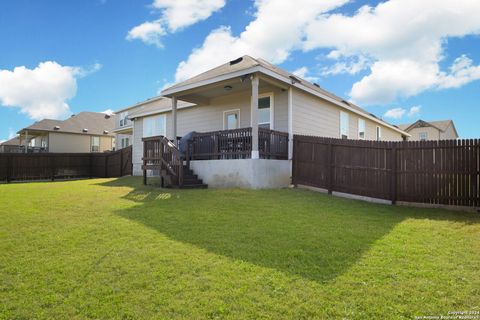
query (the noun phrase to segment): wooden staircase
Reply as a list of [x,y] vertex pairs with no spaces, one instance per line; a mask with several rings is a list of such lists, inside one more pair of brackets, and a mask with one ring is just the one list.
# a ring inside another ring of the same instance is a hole
[[206,188],[208,187],[188,166],[184,165],[184,161],[179,150],[173,143],[163,136],[155,137],[143,138],[144,145],[143,166],[143,183],[146,184],[147,180],[147,170],[152,170],[159,171],[162,187],[191,189],[196,188]]

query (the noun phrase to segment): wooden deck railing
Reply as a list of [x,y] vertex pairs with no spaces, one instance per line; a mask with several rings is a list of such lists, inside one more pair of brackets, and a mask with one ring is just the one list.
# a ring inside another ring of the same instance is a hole
[[[252,128],[242,128],[240,129],[216,131],[203,133],[196,133],[190,141],[187,150],[187,160],[202,160],[225,159],[246,159],[251,157],[252,145]],[[260,158],[269,159],[288,159],[288,133],[261,128],[259,128],[259,152]]]
[[180,152],[176,146],[165,137],[161,136],[142,138],[144,144],[143,157],[143,165],[142,167],[144,175],[144,184],[146,184],[147,170],[158,170],[162,180],[162,184],[164,183],[164,179],[169,179],[168,184],[180,187],[183,185],[183,160]]

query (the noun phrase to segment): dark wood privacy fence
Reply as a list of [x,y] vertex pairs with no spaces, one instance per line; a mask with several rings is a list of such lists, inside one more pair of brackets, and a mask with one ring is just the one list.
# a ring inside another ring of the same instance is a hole
[[42,180],[68,179],[94,177],[118,177],[132,174],[132,146],[115,152],[107,153],[31,153],[24,154],[14,153],[0,153],[0,181],[8,182],[15,181]]
[[[188,147],[187,158],[193,160],[233,159],[246,159],[251,157],[252,145],[252,128],[242,128],[240,129],[216,131],[203,133],[195,133],[190,142]],[[288,133],[263,128],[259,128],[259,152],[260,158],[269,159],[288,159]]]
[[393,142],[346,140],[295,135],[294,140],[293,183],[312,186],[340,192],[389,200],[394,203],[399,201],[461,206],[480,207],[480,139],[462,140]]

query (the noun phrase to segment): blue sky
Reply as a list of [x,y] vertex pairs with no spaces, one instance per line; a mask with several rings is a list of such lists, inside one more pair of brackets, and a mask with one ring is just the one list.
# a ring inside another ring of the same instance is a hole
[[462,138],[480,137],[480,33],[480,4],[467,0],[450,1],[414,0],[364,1],[332,0],[327,1],[239,0],[147,0],[143,1],[101,0],[81,1],[1,0],[0,6],[0,140],[6,139],[18,130],[41,118],[63,118],[82,111],[116,110],[156,95],[163,87],[244,54],[265,58],[283,68],[320,84],[323,88],[355,102],[392,123],[408,123],[418,119],[431,120],[453,119]]

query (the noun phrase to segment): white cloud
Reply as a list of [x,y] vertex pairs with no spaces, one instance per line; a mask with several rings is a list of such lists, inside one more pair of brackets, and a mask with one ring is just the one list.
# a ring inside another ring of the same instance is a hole
[[406,111],[405,109],[401,108],[395,108],[391,109],[386,112],[385,111],[384,117],[395,119],[399,119],[403,117],[405,115]]
[[160,12],[160,18],[156,20],[145,22],[131,29],[128,33],[127,40],[131,40],[138,39],[148,44],[162,47],[161,38],[169,32],[174,33],[180,30],[210,17],[212,14],[225,6],[225,0],[155,0],[151,6]]
[[110,109],[107,109],[101,112],[102,113],[103,113],[107,115],[111,115],[110,116],[114,114],[114,110]]
[[230,60],[245,54],[264,58],[273,63],[282,63],[296,50],[314,50],[326,47],[331,50],[327,57],[334,60],[332,66],[322,69],[321,75],[331,75],[344,73],[353,75],[368,69],[368,74],[358,81],[351,89],[350,96],[356,102],[369,104],[390,102],[401,97],[408,97],[430,89],[440,89],[457,87],[479,78],[479,68],[466,56],[459,57],[449,70],[441,70],[439,63],[444,59],[444,51],[448,38],[480,34],[480,20],[477,15],[480,10],[480,1],[466,0],[391,0],[382,2],[374,7],[364,6],[352,15],[332,14],[331,10],[343,6],[349,0],[336,0],[328,1],[306,0],[289,1],[279,0],[256,0],[254,19],[237,37],[228,26],[223,26],[211,32],[200,47],[194,49],[188,58],[179,64],[175,77],[176,83],[215,66],[221,62]]
[[409,111],[408,114],[409,117],[413,117],[419,115],[421,110],[421,106],[412,106]]
[[318,81],[320,79],[317,77],[308,75],[310,74],[310,70],[305,66],[302,67],[300,67],[291,73],[300,78],[304,79],[313,83]]
[[188,58],[179,64],[175,77],[176,82],[184,80],[218,65],[222,62],[234,59],[246,54],[256,57],[261,57],[273,63],[282,63],[287,59],[292,51],[301,49],[305,29],[308,23],[321,14],[345,4],[349,0],[334,0],[328,1],[306,0],[289,1],[279,0],[255,0],[255,18],[239,36],[234,36],[229,27],[224,26],[212,31],[206,38],[201,47],[194,49]]
[[[370,73],[354,85],[350,93],[353,100],[362,103],[380,103],[389,102],[399,97],[411,96],[428,89],[439,89],[459,86],[479,78],[477,66],[473,66],[471,61],[462,56],[447,73],[441,71],[439,63],[443,58],[445,41],[450,37],[459,37],[471,34],[480,34],[480,21],[477,16],[480,11],[480,1],[462,0],[455,1],[443,0],[390,0],[379,4],[375,7],[364,6],[355,14],[350,16],[339,14],[321,15],[308,25],[305,46],[306,51],[318,48],[335,48],[327,57],[339,60],[340,67],[345,58],[358,57],[367,57],[375,62],[371,64]],[[343,71],[342,67],[337,69]]]
[[164,47],[161,43],[161,37],[166,34],[166,32],[159,21],[155,21],[153,22],[145,22],[133,28],[129,31],[127,36],[127,40],[132,40],[139,39],[148,44],[155,45],[158,47]]
[[40,120],[44,118],[60,118],[68,116],[71,112],[67,101],[76,95],[77,87],[77,78],[85,76],[99,69],[102,65],[96,64],[90,68],[85,69],[78,67],[63,66],[53,61],[41,62],[35,69],[29,69],[24,66],[16,67],[12,71],[8,70],[0,70],[0,104],[6,107],[19,108],[21,113],[25,114],[30,118],[34,120]]

